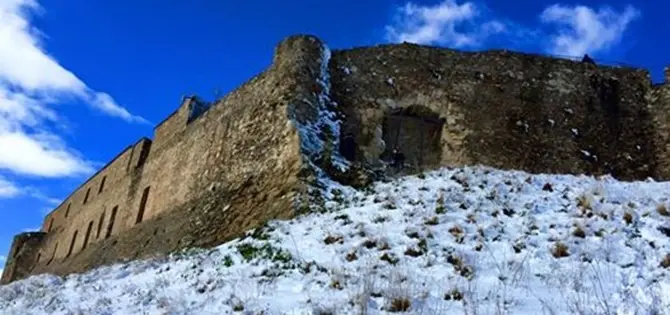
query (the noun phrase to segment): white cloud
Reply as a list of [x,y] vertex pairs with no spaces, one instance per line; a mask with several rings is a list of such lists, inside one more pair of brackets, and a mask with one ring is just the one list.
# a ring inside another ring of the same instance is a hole
[[39,31],[30,26],[27,15],[28,11],[40,10],[39,6],[35,0],[3,0],[3,4],[0,4],[0,47],[4,47],[0,52],[0,80],[11,86],[17,87],[27,93],[48,92],[73,96],[81,99],[104,113],[130,121],[146,121],[142,118],[131,114],[125,109],[120,106],[107,94],[94,91],[72,73],[63,67],[51,56],[44,51],[39,40]]
[[597,11],[589,7],[577,5],[572,7],[556,4],[545,9],[539,18],[544,23],[558,26],[557,32],[551,35],[551,45],[548,50],[552,53],[561,55],[578,56],[588,53],[594,53],[607,50],[619,43],[629,24],[640,16],[640,12],[632,6],[627,6],[624,11],[619,13],[605,6]]
[[540,25],[523,25],[506,19],[486,10],[482,5],[478,5],[474,2],[459,2],[459,0],[442,0],[442,2],[432,5],[420,5],[410,2],[397,9],[397,15],[393,24],[386,27],[387,39],[393,42],[410,42],[420,44],[438,44],[456,48],[481,47],[494,41],[499,45],[525,48],[536,47],[556,55],[580,56],[586,53],[594,53],[606,51],[618,44],[630,24],[640,16],[640,12],[630,5],[620,12],[615,11],[608,7],[604,7],[598,10],[585,6],[569,6],[557,4],[546,7],[540,15]]
[[40,42],[42,34],[30,24],[28,16],[30,12],[41,12],[41,8],[35,0],[0,0],[0,70],[0,149],[0,169],[19,174],[49,177],[69,176],[92,172],[93,168],[92,164],[71,148],[47,126],[46,122],[52,122],[62,125],[62,119],[50,105],[63,101],[76,99],[84,102],[94,109],[129,122],[148,123],[144,118],[132,114],[116,103],[107,93],[94,91],[75,75],[61,65],[45,51]]
[[0,199],[14,197],[20,194],[20,190],[14,183],[0,177]]
[[20,132],[5,131],[4,133],[0,133],[0,147],[12,149],[0,151],[0,168],[7,169],[19,174],[28,175],[36,175],[46,177],[58,177],[87,174],[93,171],[92,163],[85,160],[74,151],[66,147],[58,137],[50,134],[27,134]]
[[409,2],[404,6],[398,9],[398,14],[395,25],[387,26],[387,37],[394,42],[408,42],[420,44],[442,44],[457,47],[479,46],[488,36],[505,31],[505,25],[499,21],[491,20],[482,21],[482,10],[470,1],[460,4],[454,0],[444,0],[440,3],[435,5],[419,5]]

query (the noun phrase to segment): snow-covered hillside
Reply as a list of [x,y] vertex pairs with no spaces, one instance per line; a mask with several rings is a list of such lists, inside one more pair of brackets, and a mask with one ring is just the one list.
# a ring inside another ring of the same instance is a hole
[[383,314],[399,312],[416,314],[670,314],[670,255],[670,183],[645,182],[623,183],[609,178],[538,175],[474,167],[450,170],[446,169],[376,185],[367,192],[332,186],[332,200],[327,202],[322,212],[302,216],[292,221],[272,222],[245,237],[208,251],[192,251],[167,258],[116,265],[69,277],[39,276],[0,287],[0,314]]

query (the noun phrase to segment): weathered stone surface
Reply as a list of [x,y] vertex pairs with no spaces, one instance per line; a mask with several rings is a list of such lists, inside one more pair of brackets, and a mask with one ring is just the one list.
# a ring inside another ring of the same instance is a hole
[[653,122],[656,129],[656,135],[654,144],[657,150],[658,170],[657,177],[668,179],[670,178],[670,83],[670,68],[665,68],[665,83],[653,86],[649,98],[649,106],[651,110]]
[[[121,153],[74,192],[44,220],[41,232],[18,235],[15,239],[0,283],[6,283],[37,273],[69,274],[124,260],[164,254],[190,246],[215,246],[271,219],[293,217],[313,197],[307,185],[315,182],[315,166],[319,166],[336,180],[362,187],[380,175],[384,160],[395,144],[405,151],[411,172],[438,167],[478,164],[533,172],[602,174],[609,173],[620,179],[670,178],[670,87],[666,84],[652,86],[647,71],[639,69],[600,67],[589,64],[505,51],[471,53],[406,44],[333,51],[329,64],[324,63],[328,53],[316,37],[295,35],[279,43],[270,67],[209,107],[194,98],[185,98],[181,106],[155,129],[153,141],[144,137]],[[353,162],[347,172],[339,170],[332,162],[337,152]],[[343,122],[339,126],[323,120],[336,116]],[[324,67],[330,69],[330,86],[325,82]]]
[[[658,138],[646,98],[652,89],[647,70],[595,66],[585,63],[506,51],[492,51],[472,53],[407,44],[334,51],[330,65],[334,100],[338,102],[346,116],[342,135],[352,134],[360,150],[357,158],[374,164],[381,153],[388,153],[397,141],[406,152],[408,161],[418,168],[429,169],[439,165],[460,166],[470,164],[481,164],[507,169],[518,169],[534,172],[593,174],[610,173],[620,179],[642,179],[661,175],[656,142]],[[378,141],[380,128],[385,144]],[[668,117],[659,118],[667,123]]]
[[[205,111],[200,106],[192,106],[193,99],[186,97],[179,109],[155,128],[154,140],[143,139],[127,149],[84,184],[46,217],[42,230],[47,233],[40,242],[32,242],[30,251],[21,252],[16,260],[10,259],[5,270],[4,283],[33,274],[47,272],[61,274],[83,271],[99,265],[156,254],[163,254],[189,246],[213,246],[273,218],[287,218],[293,215],[295,199],[306,190],[304,177],[310,174],[300,173],[305,163],[296,124],[290,117],[292,113],[303,123],[309,123],[319,115],[303,102],[317,102],[318,84],[323,45],[317,38],[306,36],[295,36],[285,40],[278,45],[273,64],[268,69],[229,94]],[[196,107],[200,114],[195,120],[189,111]],[[114,223],[110,226],[112,209],[116,209]],[[145,202],[144,211],[140,210],[143,198]]]

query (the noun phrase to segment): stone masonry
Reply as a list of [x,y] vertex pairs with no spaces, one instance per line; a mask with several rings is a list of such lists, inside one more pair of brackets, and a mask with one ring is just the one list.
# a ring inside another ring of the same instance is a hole
[[507,51],[467,52],[408,44],[389,45],[330,51],[317,37],[300,35],[280,41],[269,68],[213,104],[206,104],[193,97],[186,97],[175,112],[155,127],[153,140],[143,138],[127,148],[83,184],[46,216],[40,231],[16,235],[0,283],[7,283],[39,273],[68,274],[122,261],[167,254],[188,247],[213,247],[273,219],[289,219],[303,209],[322,171],[349,185],[368,181],[372,170],[384,172],[390,150],[396,145],[406,153],[409,173],[445,166],[482,165],[540,173],[607,174],[625,180],[670,179],[670,86],[666,83],[652,86],[647,70],[604,66]]

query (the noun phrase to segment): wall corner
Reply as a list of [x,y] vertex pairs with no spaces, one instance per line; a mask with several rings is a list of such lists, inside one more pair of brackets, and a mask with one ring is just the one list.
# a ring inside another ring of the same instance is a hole
[[40,252],[46,232],[27,232],[19,234],[14,237],[10,251],[0,279],[0,285],[9,283],[27,277],[40,259]]
[[273,62],[273,66],[277,67],[294,66],[298,63],[304,62],[314,58],[314,55],[320,55],[322,50],[325,46],[324,42],[314,35],[304,34],[288,36],[277,44],[274,51]]

